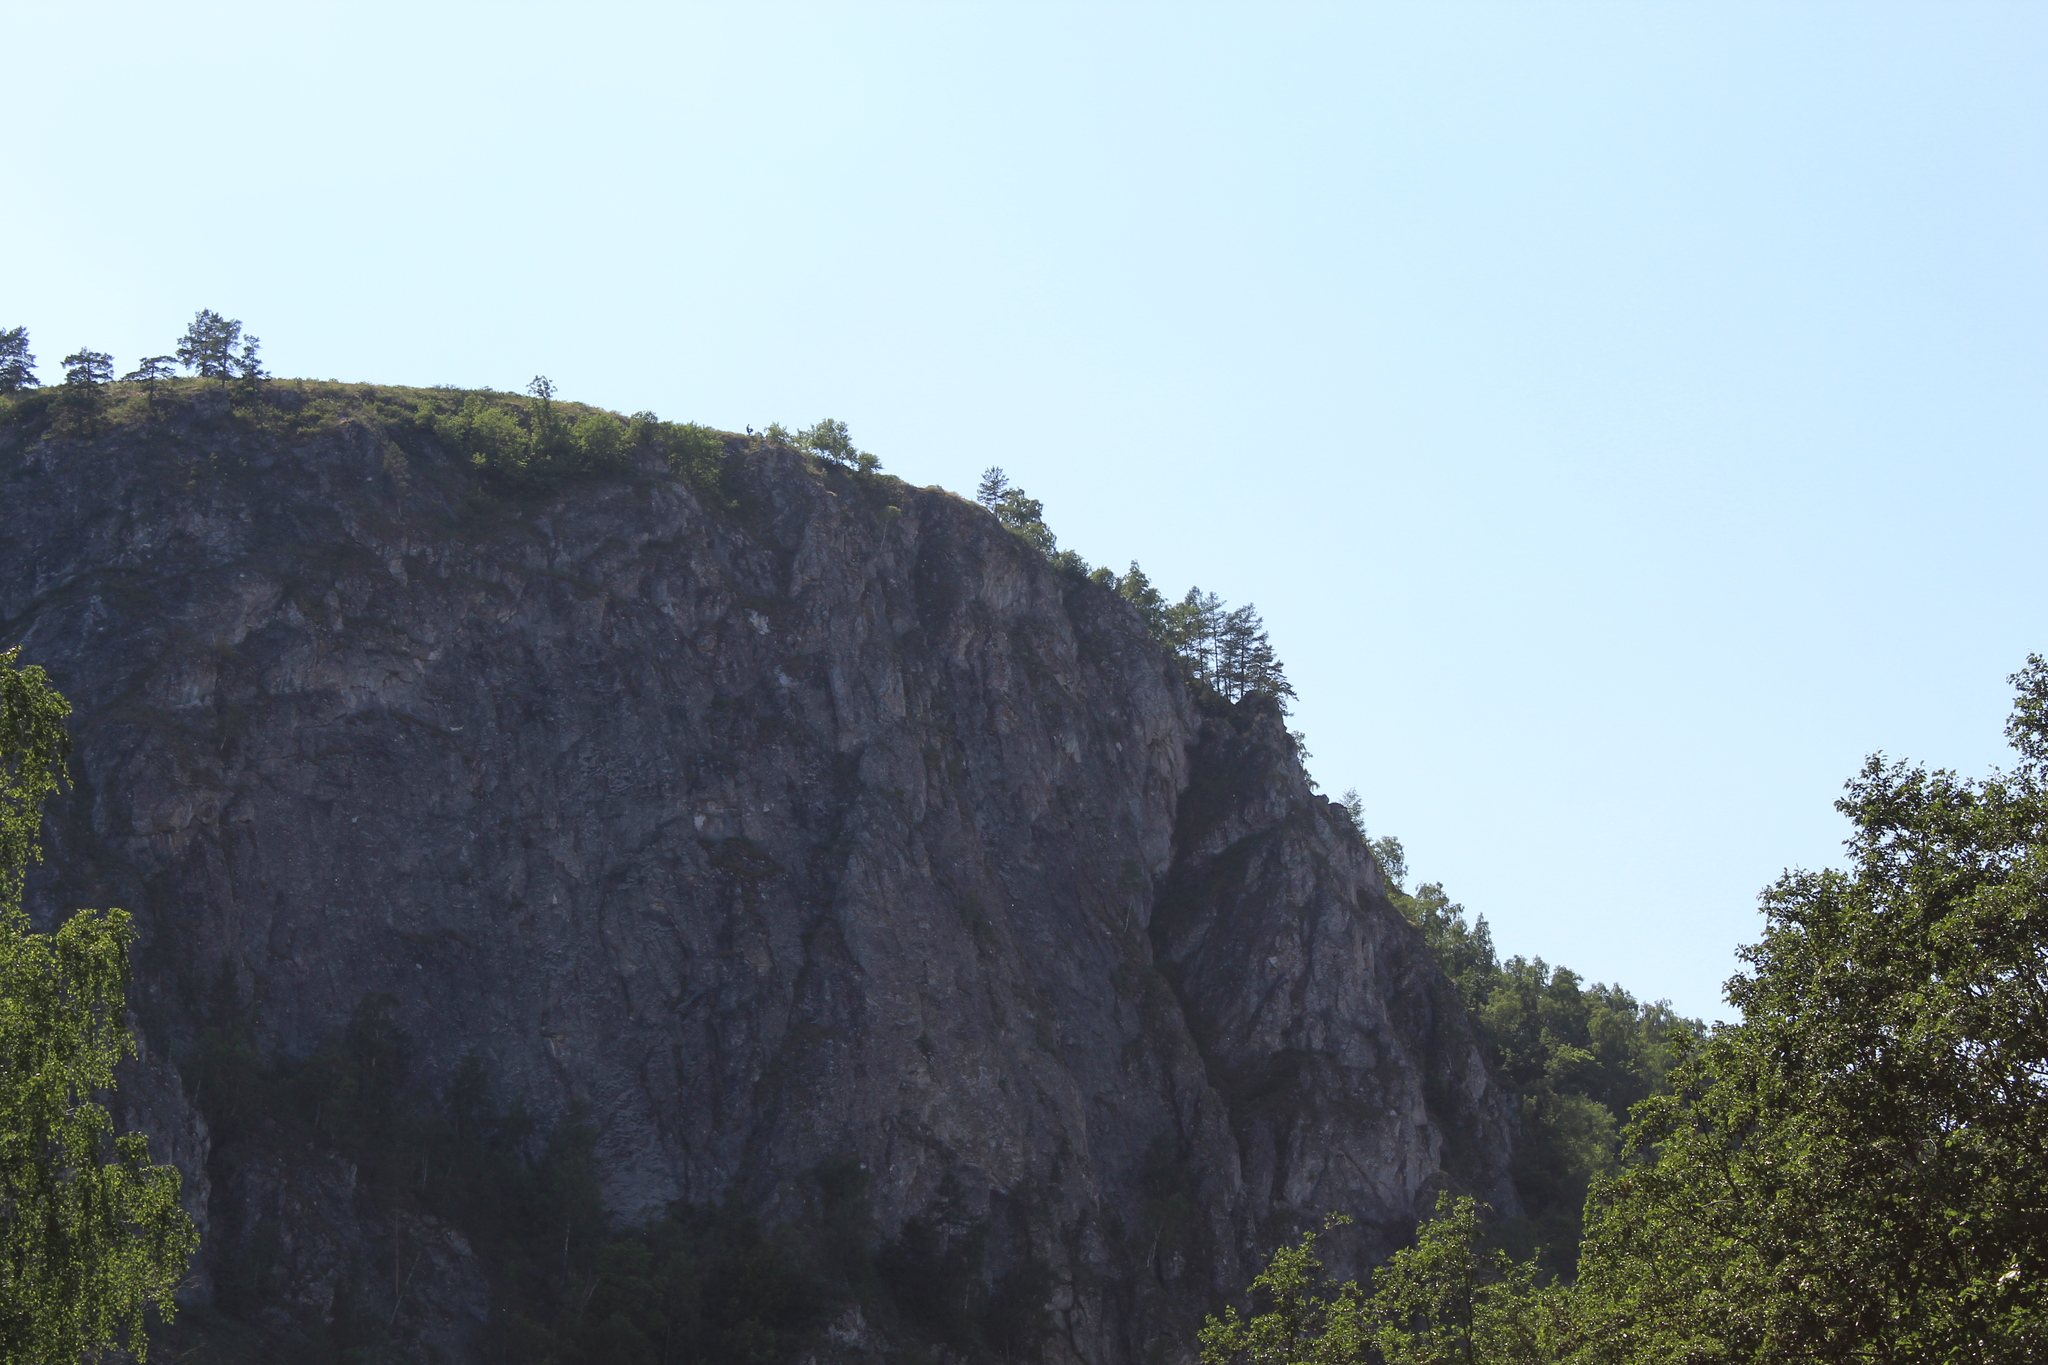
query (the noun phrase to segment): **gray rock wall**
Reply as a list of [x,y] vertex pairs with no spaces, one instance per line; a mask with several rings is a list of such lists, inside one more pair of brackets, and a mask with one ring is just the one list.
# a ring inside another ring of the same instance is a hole
[[[1195,700],[1129,608],[1104,588],[1065,577],[969,502],[734,444],[726,507],[652,467],[506,502],[408,426],[361,420],[300,436],[260,435],[196,406],[149,430],[0,447],[0,644],[21,643],[74,703],[76,791],[55,808],[39,907],[121,903],[143,927],[136,1006],[159,1056],[184,1055],[205,981],[233,961],[275,1046],[300,1055],[340,1025],[367,991],[390,992],[430,1087],[472,1049],[544,1118],[587,1105],[609,1205],[619,1215],[735,1195],[773,1218],[802,1212],[810,1173],[829,1156],[861,1160],[884,1232],[956,1189],[974,1212],[1001,1211],[990,1268],[1034,1256],[1054,1267],[1058,1358],[1110,1363],[1180,1352],[1204,1309],[1242,1286],[1272,1242],[1336,1209],[1361,1220],[1339,1260],[1384,1255],[1446,1184],[1509,1206],[1510,1109],[1484,1072],[1451,989],[1395,912],[1342,813],[1309,790],[1277,716]],[[350,1172],[311,1150],[210,1197],[209,1265],[230,1253],[261,1203],[298,1238],[297,1312],[321,1312],[322,1265],[384,1256],[392,1229],[351,1226]],[[481,1284],[451,1229],[412,1228],[426,1268],[394,1315],[459,1359]],[[159,1076],[133,1110],[200,1182],[207,1135],[171,1076]],[[1162,1165],[1183,1173],[1194,1213],[1166,1237],[1142,1214]]]

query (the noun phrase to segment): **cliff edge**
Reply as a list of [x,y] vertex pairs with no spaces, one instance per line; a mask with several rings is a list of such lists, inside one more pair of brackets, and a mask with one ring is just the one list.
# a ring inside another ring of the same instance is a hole
[[[261,1020],[263,1049],[303,1058],[379,992],[413,1047],[410,1085],[438,1094],[472,1053],[541,1126],[582,1115],[608,1209],[627,1221],[675,1202],[740,1205],[774,1221],[810,1217],[821,1167],[855,1162],[881,1238],[919,1217],[983,1228],[983,1274],[1043,1266],[1050,1358],[1103,1364],[1180,1357],[1202,1312],[1242,1287],[1273,1243],[1337,1210],[1358,1220],[1338,1266],[1385,1255],[1447,1186],[1511,1209],[1511,1106],[1487,1075],[1452,989],[1396,911],[1343,811],[1312,792],[1276,712],[1197,697],[1120,597],[1057,569],[971,502],[733,436],[710,489],[639,450],[619,472],[505,491],[442,448],[393,391],[276,383],[256,418],[188,385],[151,416],[86,436],[52,436],[18,420],[0,432],[0,641],[46,669],[74,706],[73,792],[50,809],[48,861],[31,894],[41,915],[82,903],[126,906],[142,930],[135,1004],[153,1058],[130,1112],[182,1166],[208,1236],[193,1298],[262,1236],[268,1257],[238,1311],[279,1331],[333,1312],[337,1294],[377,1292],[422,1352],[462,1360],[491,1309],[489,1287],[458,1231],[369,1206],[340,1153],[245,1135],[223,1153],[177,1072],[223,979]],[[387,1285],[397,1238],[416,1249],[413,1277]]]

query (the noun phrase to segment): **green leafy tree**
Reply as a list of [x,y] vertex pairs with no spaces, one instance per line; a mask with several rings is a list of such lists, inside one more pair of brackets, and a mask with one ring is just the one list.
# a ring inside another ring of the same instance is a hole
[[977,492],[977,500],[996,517],[999,523],[1048,557],[1054,556],[1057,549],[1056,538],[1043,520],[1043,504],[1013,484],[999,467],[991,467],[982,475]]
[[0,393],[14,393],[38,386],[39,382],[34,371],[35,357],[29,350],[29,338],[25,326],[0,330]]
[[575,448],[586,468],[613,469],[624,465],[627,450],[632,446],[631,432],[627,425],[608,413],[599,412],[588,415],[576,423],[571,432]]
[[1468,923],[1462,906],[1452,902],[1440,883],[1424,883],[1411,895],[1402,892],[1392,897],[1396,906],[1420,931],[1438,963],[1456,985],[1466,1008],[1475,1013],[1485,1008],[1503,971],[1484,915]]
[[242,337],[230,363],[235,375],[247,385],[251,385],[270,376],[260,362],[260,338],[253,335],[247,335]]
[[139,361],[136,369],[121,377],[123,382],[139,382],[152,385],[175,377],[174,357],[167,355],[146,357]]
[[1050,561],[1055,569],[1065,574],[1099,583],[1103,581],[1091,567],[1088,561],[1076,551],[1068,548],[1058,550],[1050,556]]
[[159,409],[164,381],[175,377],[174,357],[166,355],[146,357],[140,361],[135,369],[122,377],[123,382],[132,382],[142,384],[146,402],[153,413]]
[[981,473],[981,483],[975,487],[975,499],[991,512],[1003,527],[1050,560],[1057,551],[1059,540],[1051,527],[1044,523],[1044,503],[1025,493],[998,467],[990,467]]
[[1042,501],[1028,496],[1021,488],[1011,487],[996,505],[995,514],[1002,525],[1041,553],[1050,557],[1057,552],[1056,537],[1044,521]]
[[545,470],[566,468],[572,464],[576,449],[573,429],[552,402],[557,388],[545,375],[536,375],[527,390],[534,400],[529,409],[530,424],[528,429],[526,463],[529,468]]
[[1534,1263],[1514,1261],[1499,1249],[1488,1249],[1476,1201],[1440,1192],[1433,1218],[1421,1225],[1416,1245],[1400,1250],[1374,1274],[1372,1343],[1384,1365],[1488,1365],[1556,1359],[1547,1346],[1550,1306],[1537,1288]]
[[[857,449],[851,441],[846,422],[826,418],[792,437],[783,432],[785,441],[799,449],[866,474],[876,473],[880,467],[879,459],[872,454]],[[779,426],[771,425],[770,434],[780,431]]]
[[845,422],[826,418],[797,434],[793,443],[799,448],[832,461],[850,466],[854,463],[857,452],[851,441],[848,427]]
[[1364,819],[1364,810],[1362,798],[1355,787],[1346,789],[1341,798],[1339,803],[1345,811],[1352,826],[1362,841],[1369,838]]
[[148,402],[154,407],[158,400],[163,381],[169,380],[175,376],[174,362],[175,357],[167,355],[146,357],[140,361],[135,369],[122,377],[123,382],[134,382],[142,384]]
[[123,1024],[132,926],[121,910],[77,911],[52,934],[33,933],[21,903],[26,868],[36,857],[41,803],[62,779],[67,706],[38,668],[18,666],[18,650],[0,654],[0,1361],[74,1362],[121,1345],[142,1359],[144,1310],[153,1304],[167,1317],[176,1312],[172,1295],[198,1239],[179,1203],[180,1179],[175,1167],[150,1165],[145,1136],[113,1133],[110,1116],[96,1098],[114,1086],[114,1065],[136,1048]]
[[1368,846],[1391,892],[1399,893],[1403,891],[1408,873],[1405,850],[1400,840],[1391,834],[1370,839]]
[[1673,1093],[1644,1103],[1627,1136],[1638,1163],[1595,1192],[1581,1269],[1603,1359],[2037,1361],[2048,1331],[2048,951],[2048,663],[2035,655],[2020,674],[2008,735],[2020,762],[1981,781],[1872,758],[1836,806],[1853,822],[1846,870],[1789,873],[1764,895],[1767,930],[1727,989],[1744,1020],[1699,1039],[1673,1075]]
[[730,502],[724,485],[725,453],[724,437],[718,432],[701,424],[663,422],[657,426],[656,439],[672,473],[687,482],[700,493],[724,503]]
[[230,320],[211,310],[202,309],[197,313],[176,347],[175,355],[178,362],[202,378],[210,378],[225,382],[237,373],[237,345],[241,341],[242,325],[239,320]]
[[[1374,838],[1367,830],[1362,799],[1354,787],[1344,792],[1339,803],[1344,810],[1352,826],[1375,860],[1391,895],[1405,896],[1405,884],[1408,874],[1405,850],[1400,840],[1391,835]],[[1492,962],[1489,939],[1488,962]]]
[[499,475],[516,475],[525,469],[529,454],[529,436],[513,413],[475,393],[466,395],[460,409],[452,414],[423,409],[422,417],[448,452]]
[[[1127,572],[1116,578],[1113,585],[1116,592],[1137,611],[1155,637],[1162,635],[1166,622],[1166,601],[1135,561],[1131,561]],[[1000,474],[999,469],[991,472]]]
[[59,787],[69,746],[63,723],[70,707],[49,685],[43,670],[36,666],[20,667],[18,648],[0,653],[0,907],[19,908],[27,868],[40,858],[37,837],[41,821],[40,804]]
[[[1256,693],[1275,699],[1284,715],[1296,694],[1252,604],[1229,610],[1220,596],[1192,586],[1178,602],[1168,602],[1134,561],[1124,575],[1109,574],[1100,580],[1115,590],[1139,612],[1156,640],[1174,654],[1192,680],[1207,685],[1232,703]],[[1001,517],[1003,505],[1017,494],[1000,469],[990,469],[984,476],[978,499]]]
[[[1198,1335],[1202,1365],[1345,1365],[1366,1360],[1371,1335],[1370,1320],[1356,1282],[1327,1287],[1321,1261],[1315,1254],[1319,1234],[1310,1231],[1297,1244],[1278,1247],[1249,1288],[1253,1303],[1265,1302],[1265,1311],[1242,1317],[1233,1305],[1207,1320]],[[1325,1231],[1350,1221],[1335,1214],[1325,1221]]]
[[1397,888],[1407,872],[1398,839],[1371,840],[1374,855],[1389,872],[1391,901],[1420,932],[1440,966],[1455,984],[1491,1070],[1518,1098],[1522,1122],[1512,1170],[1526,1215],[1495,1224],[1495,1237],[1519,1252],[1539,1251],[1544,1270],[1567,1277],[1574,1273],[1586,1196],[1596,1181],[1618,1168],[1621,1127],[1634,1103],[1662,1091],[1687,1031],[1700,1026],[1678,1018],[1665,1002],[1644,1005],[1620,987],[1585,983],[1573,972],[1519,956],[1500,962],[1485,917],[1470,922],[1439,883],[1426,883],[1410,894]]
[[1165,608],[1165,622],[1162,638],[1197,681],[1208,682],[1213,678],[1217,664],[1216,644],[1226,612],[1221,596],[1191,587],[1181,600]]
[[[1091,572],[1088,562],[1072,550],[1059,550],[1056,537],[1045,522],[1043,504],[1012,482],[1002,467],[991,467],[982,473],[975,500],[997,518],[998,522],[1044,554],[1058,570],[1114,590],[1137,610],[1155,639],[1173,653],[1191,679],[1234,703],[1257,693],[1277,701],[1284,716],[1296,695],[1254,605],[1228,609],[1220,596],[1191,587],[1181,601],[1168,603],[1135,561],[1122,576],[1105,567]],[[1304,758],[1300,734],[1289,733]]]
[[95,429],[106,407],[105,386],[113,380],[112,355],[85,348],[63,358],[65,376],[61,395],[66,413],[75,424],[88,431]]
[[[693,466],[705,445],[703,428],[662,422],[651,412],[639,412],[624,420],[609,412],[591,412],[572,422],[555,403],[556,387],[544,376],[536,376],[528,388],[532,400],[519,410],[517,400],[485,392],[464,394],[461,406],[452,412],[433,399],[421,401],[415,416],[449,452],[513,486],[534,486],[576,471],[612,471],[625,467],[629,452],[642,446],[662,449],[681,473]],[[677,445],[689,446],[688,455],[678,461]]]
[[[2008,735],[2020,761],[1982,781],[1872,758],[1838,805],[1853,823],[1846,870],[1789,873],[1764,895],[1769,926],[1727,991],[1743,1022],[1712,1031],[1535,959],[1497,963],[1483,918],[1472,928],[1435,883],[1396,898],[1457,982],[1497,1073],[1522,1095],[1525,1197],[1559,1203],[1593,1171],[1577,1280],[1536,1289],[1536,1266],[1488,1250],[1474,1211],[1442,1204],[1413,1247],[1376,1274],[1374,1296],[1306,1291],[1302,1256],[1277,1257],[1256,1287],[1275,1296],[1275,1313],[1243,1322],[1227,1315],[1204,1332],[1205,1360],[1388,1362],[1545,1360],[1595,1362],[2035,1362],[2048,1335],[2048,1185],[2040,1174],[2048,1133],[2048,661],[2033,656],[2020,674]],[[1614,1112],[1633,1105],[1620,1165],[1608,1157]],[[1550,1188],[1528,1179],[1532,1153],[1554,1178]]]
[[1280,703],[1284,715],[1287,702],[1296,696],[1272,647],[1262,621],[1252,604],[1248,603],[1225,614],[1216,627],[1213,648],[1213,665],[1210,681],[1225,698],[1234,702],[1254,693],[1270,696]]
[[[1553,1343],[1564,1342],[1569,1306],[1562,1292],[1538,1289],[1534,1267],[1488,1247],[1476,1201],[1440,1192],[1433,1217],[1421,1224],[1415,1245],[1400,1250],[1374,1272],[1370,1294],[1353,1281],[1329,1286],[1315,1252],[1318,1235],[1306,1233],[1297,1245],[1279,1247],[1252,1286],[1252,1297],[1269,1303],[1266,1311],[1243,1318],[1232,1307],[1208,1319],[1198,1336],[1203,1365],[1519,1365],[1558,1358]],[[1325,1221],[1325,1231],[1351,1221],[1335,1214]]]
[[64,358],[65,384],[85,389],[97,389],[113,380],[112,355],[85,348]]

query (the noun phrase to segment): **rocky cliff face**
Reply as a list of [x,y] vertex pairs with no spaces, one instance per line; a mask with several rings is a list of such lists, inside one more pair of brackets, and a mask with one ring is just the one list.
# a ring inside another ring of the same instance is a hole
[[[403,420],[289,421],[298,393],[271,396],[285,418],[251,425],[206,398],[92,439],[0,435],[0,640],[46,668],[74,705],[74,793],[55,809],[38,906],[120,903],[141,922],[137,1007],[156,1059],[132,1089],[132,1113],[182,1166],[210,1235],[193,1294],[260,1222],[280,1238],[269,1322],[319,1316],[391,1233],[354,1197],[347,1161],[317,1148],[252,1155],[209,1183],[209,1134],[166,1060],[189,1052],[205,987],[231,962],[272,1047],[303,1056],[373,991],[393,996],[423,1092],[444,1084],[468,1052],[544,1120],[584,1106],[608,1207],[624,1219],[675,1201],[738,1200],[772,1218],[802,1217],[820,1163],[849,1157],[865,1167],[879,1235],[939,1205],[990,1221],[988,1273],[1031,1259],[1051,1269],[1052,1357],[1106,1364],[1178,1354],[1204,1308],[1241,1287],[1274,1241],[1336,1209],[1360,1220],[1346,1258],[1384,1254],[1446,1185],[1509,1207],[1510,1109],[1483,1069],[1450,988],[1395,911],[1342,812],[1309,790],[1277,715],[1197,700],[1115,594],[1059,573],[972,503],[732,440],[721,497],[705,496],[657,466],[500,499]],[[460,1359],[489,1293],[452,1228],[414,1227],[409,1242],[434,1251],[391,1313],[443,1355]],[[1170,1167],[1187,1211],[1168,1236],[1144,1216]]]

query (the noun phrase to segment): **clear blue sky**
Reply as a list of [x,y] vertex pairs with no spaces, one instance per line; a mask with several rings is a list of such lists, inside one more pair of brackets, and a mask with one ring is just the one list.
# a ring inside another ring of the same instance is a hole
[[2001,759],[2007,675],[2047,642],[2048,8],[2038,4],[770,5],[12,5],[0,65],[15,118],[0,223],[0,326],[28,324],[45,367],[84,343],[132,360],[167,348],[197,307],[246,320],[284,375],[515,388],[544,371],[572,398],[734,427],[838,416],[901,477],[963,490],[995,463],[1042,500],[1065,545],[1259,606],[1302,697],[1298,712],[1326,790],[1361,789],[1373,831],[1403,837],[1414,869],[1492,921],[1499,943],[1706,1015],[1758,924],[1755,893],[1783,869],[1839,857],[1838,787],[1873,749],[1977,771]]

